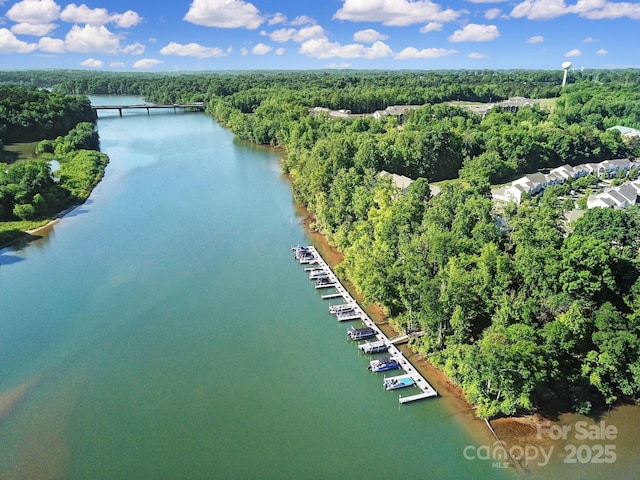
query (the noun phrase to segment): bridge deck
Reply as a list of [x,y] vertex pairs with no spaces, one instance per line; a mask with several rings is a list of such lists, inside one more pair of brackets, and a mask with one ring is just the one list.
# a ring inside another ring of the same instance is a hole
[[98,118],[98,111],[105,110],[117,110],[121,118],[123,115],[123,110],[143,109],[147,111],[147,114],[150,114],[150,110],[157,109],[173,109],[176,114],[180,108],[182,110],[189,110],[204,111],[204,103],[198,102],[192,104],[170,104],[166,105],[146,104],[124,105],[100,105],[91,107],[96,118]]

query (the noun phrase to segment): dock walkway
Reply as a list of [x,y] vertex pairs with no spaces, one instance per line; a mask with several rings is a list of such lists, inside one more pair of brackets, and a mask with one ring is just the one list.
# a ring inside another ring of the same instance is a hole
[[[303,247],[305,254],[304,260],[298,259],[300,263],[307,264],[312,263],[314,266],[313,270],[322,270],[326,273],[331,285],[336,291],[336,293],[323,295],[323,299],[343,297],[345,305],[353,305],[354,309],[347,314],[341,317],[339,313],[335,313],[339,321],[345,321],[355,319],[360,319],[365,326],[375,329],[378,333],[375,338],[379,341],[383,341],[389,345],[388,355],[397,360],[400,366],[407,376],[413,379],[415,385],[420,391],[420,393],[404,397],[400,395],[398,400],[402,404],[418,400],[437,396],[437,392],[417,370],[391,340],[377,327],[373,321],[351,296],[328,265],[314,247],[313,246]],[[394,341],[399,341],[397,337]]]

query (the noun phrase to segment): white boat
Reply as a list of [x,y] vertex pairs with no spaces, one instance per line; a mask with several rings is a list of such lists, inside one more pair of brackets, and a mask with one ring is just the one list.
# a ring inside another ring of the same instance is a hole
[[363,352],[368,354],[379,353],[384,352],[388,350],[389,346],[387,342],[383,340],[380,340],[372,342],[364,342],[357,347]]
[[309,275],[310,280],[316,280],[320,278],[328,278],[329,275],[325,270],[321,269],[315,269],[310,272]]
[[393,390],[413,386],[416,382],[409,376],[400,376],[396,377],[384,378],[383,385],[386,390]]
[[346,304],[332,305],[329,308],[329,313],[334,314],[336,314],[344,312],[350,312],[355,310],[356,306],[356,304],[352,303],[344,303]]

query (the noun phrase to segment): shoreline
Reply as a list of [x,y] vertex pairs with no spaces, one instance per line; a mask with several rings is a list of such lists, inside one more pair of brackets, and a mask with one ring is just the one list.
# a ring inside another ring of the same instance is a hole
[[63,218],[74,210],[83,204],[74,204],[64,209],[58,213],[46,224],[40,227],[30,230],[26,230],[25,233],[32,235],[42,231],[49,228],[57,223]]
[[[461,389],[456,385],[441,371],[431,364],[427,358],[417,353],[405,343],[397,346],[404,355],[438,392],[438,396],[446,399],[445,406],[452,416],[457,417],[458,422],[478,445],[493,444],[496,440],[493,432],[488,428],[486,422],[474,414],[475,407],[467,401]],[[342,261],[344,257],[342,253],[330,245],[326,237],[311,228],[313,216],[303,205],[296,203],[296,210],[301,216],[301,224],[310,238],[313,245],[332,269]],[[400,334],[389,323],[387,317],[380,306],[373,304],[365,305],[361,297],[350,282],[344,278],[340,278],[341,283],[369,316],[384,333],[391,338]]]
[[[430,363],[428,358],[416,353],[406,343],[398,346],[404,355],[438,392],[438,396],[447,399],[444,403],[445,407],[478,446],[488,448],[495,456],[492,461],[504,464],[500,468],[517,476],[530,475],[539,478],[548,474],[561,474],[566,465],[565,460],[567,447],[572,447],[571,438],[557,440],[553,439],[547,434],[539,435],[547,428],[575,429],[576,422],[585,422],[591,425],[597,425],[606,418],[606,422],[612,425],[618,425],[618,430],[629,423],[629,417],[640,420],[640,408],[636,405],[616,405],[606,415],[598,414],[586,416],[570,412],[559,413],[557,418],[546,417],[538,413],[521,416],[504,417],[488,420],[484,420],[475,415],[475,407],[469,403],[461,389],[439,369]],[[302,205],[296,202],[295,208],[300,218],[300,222],[311,241],[328,265],[333,269],[343,260],[344,255],[332,246],[324,235],[312,229],[313,215]],[[387,336],[391,337],[399,334],[389,323],[385,314],[380,306],[374,304],[364,305],[361,297],[350,282],[341,277],[340,281],[350,294],[361,306],[369,316]],[[548,463],[540,464],[537,459],[527,462],[525,458],[517,458],[517,454],[525,449],[554,452],[554,456],[547,459]],[[621,459],[623,464],[633,463],[635,457]],[[624,431],[624,438],[631,434]]]
[[[45,224],[36,228],[23,231],[24,235],[8,242],[4,244],[0,244],[0,250],[3,249],[8,248],[23,241],[27,241],[28,242],[40,238],[37,236],[41,233],[45,233],[49,230],[63,218],[74,210],[83,204],[75,204],[61,211]],[[36,238],[29,238],[31,237],[38,237]]]

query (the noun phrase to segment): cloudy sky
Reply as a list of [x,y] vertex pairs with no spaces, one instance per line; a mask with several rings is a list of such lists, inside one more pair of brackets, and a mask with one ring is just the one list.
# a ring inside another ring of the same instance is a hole
[[510,68],[559,69],[563,62],[572,61],[574,68],[640,68],[640,2],[600,0],[216,0],[92,0],[85,3],[68,3],[63,0],[0,0],[0,68],[77,68],[111,70],[144,70],[165,71],[190,70],[287,69],[353,68],[360,69],[504,69]]

